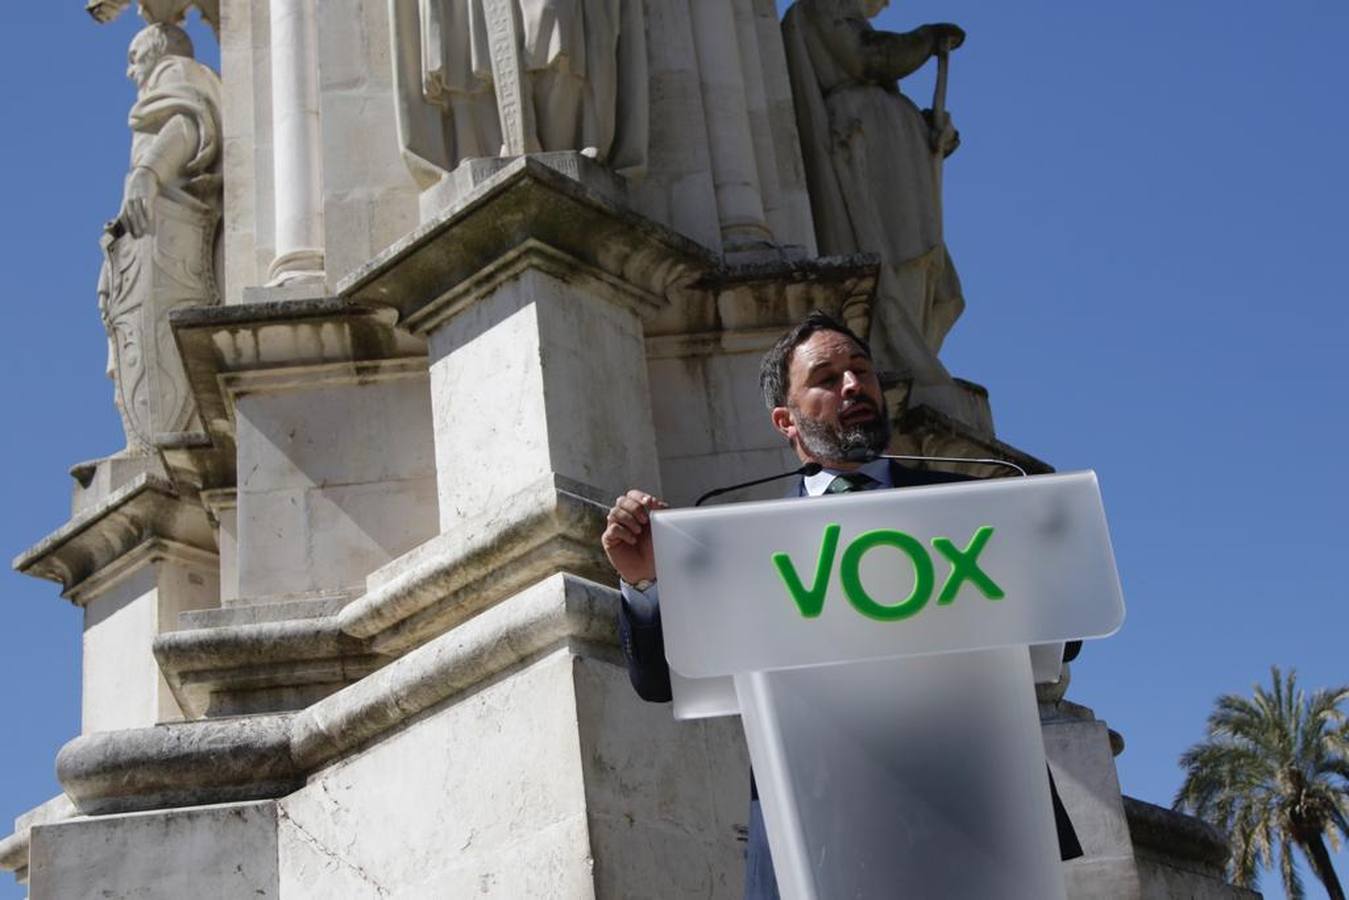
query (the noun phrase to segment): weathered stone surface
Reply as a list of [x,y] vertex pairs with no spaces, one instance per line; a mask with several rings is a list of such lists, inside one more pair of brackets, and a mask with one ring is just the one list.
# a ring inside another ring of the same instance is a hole
[[367,642],[343,633],[334,618],[326,617],[174,631],[160,635],[154,642],[154,655],[185,715],[190,718],[299,709],[373,672],[388,660],[370,651]]
[[282,796],[297,788],[304,777],[289,755],[289,716],[273,715],[188,723],[163,724],[150,728],[97,733],[74,738],[57,756],[57,774],[65,791],[82,814],[92,815]]
[[[965,416],[957,418],[921,401],[918,390],[908,391],[906,385],[895,392],[902,399],[891,406],[896,421],[891,450],[896,453],[975,459],[1008,460],[1032,475],[1054,471],[1049,464],[994,437],[986,391],[968,382],[958,382],[957,386],[963,395],[961,403]],[[1005,477],[1013,473],[1001,465],[933,463],[932,467],[951,470],[980,477]],[[887,401],[891,401],[892,391],[886,390]]]
[[[434,185],[423,192],[420,198],[423,221],[430,221],[517,160],[517,156],[502,157],[485,157],[466,159]],[[616,205],[624,205],[628,194],[628,187],[625,181],[610,170],[578,152],[546,152],[529,154],[529,158],[577,182]]]
[[307,766],[315,766],[340,755],[439,702],[491,679],[541,652],[572,641],[613,644],[617,601],[615,592],[570,575],[556,575],[526,589],[406,655],[361,682],[304,710],[294,722],[292,737],[294,757]]
[[[170,481],[157,475],[141,474],[96,500],[120,473],[122,460],[116,457],[93,464],[83,493],[76,491],[77,513],[69,523],[14,561],[16,570],[62,583],[64,595],[83,609],[82,727],[85,732],[142,726],[180,718],[181,713],[149,650],[155,636],[174,627],[179,613],[219,605],[219,564],[211,522],[197,498],[183,495]],[[100,482],[98,472],[107,469],[112,471]]]
[[[288,793],[305,774],[406,723],[434,705],[483,684],[540,653],[562,646],[613,647],[617,592],[573,576],[555,575],[517,594],[374,673],[309,706],[300,716],[264,715],[200,721],[86,735],[66,744],[58,758],[58,777],[82,813],[91,814],[278,796]],[[285,673],[275,660],[312,652],[320,670],[354,641],[333,628],[332,618],[169,634],[159,642],[169,666],[191,667],[197,658],[214,667],[209,676],[239,690],[252,672],[260,684],[304,684],[304,673]],[[186,705],[196,702],[190,673],[173,676]],[[234,663],[234,670],[222,672],[223,663]]]
[[179,900],[186,897],[218,898],[278,897],[277,813],[276,805],[270,801],[201,807],[164,813],[121,815],[80,819],[36,827],[32,837],[31,900],[98,900],[140,898],[147,900]]
[[1124,795],[1122,800],[1137,857],[1141,896],[1169,900],[1249,900],[1260,897],[1259,893],[1227,884],[1225,880],[1225,867],[1229,852],[1228,841],[1219,830],[1200,819]]
[[[393,327],[388,311],[331,298],[317,298],[177,311],[170,317],[190,384],[211,437],[233,450],[232,402],[220,382],[220,376],[283,368],[425,358],[425,341]],[[352,366],[351,375],[359,375],[359,368]]]
[[162,478],[146,474],[134,478],[127,484],[111,492],[106,498],[73,517],[67,524],[14,559],[13,567],[26,574],[58,582],[68,597],[87,580],[147,542],[170,542],[214,554],[215,544],[211,526],[202,507],[185,499],[174,485]]
[[710,252],[665,227],[614,205],[600,194],[528,157],[510,163],[451,207],[338,284],[339,294],[357,303],[390,306],[398,311],[400,323],[413,330],[429,330],[436,322],[485,293],[485,282],[502,279],[500,269],[511,264],[518,252],[540,244],[562,255],[568,269],[589,268],[601,279],[616,279],[635,303],[655,310],[664,304],[667,293],[715,264]]
[[[305,789],[282,801],[282,870],[324,896],[440,896],[535,897],[739,897],[742,888],[741,846],[736,839],[747,809],[747,766],[732,722],[674,724],[663,707],[644,704],[633,696],[621,668],[590,655],[578,657],[564,646],[529,660],[422,714],[414,727],[403,729],[315,775]],[[387,782],[378,773],[405,772],[402,779]],[[370,839],[350,841],[354,828]]]
[[607,582],[611,572],[598,547],[597,535],[603,530],[604,507],[563,478],[545,478],[410,553],[405,560],[372,574],[369,592],[339,613],[340,626],[347,634],[375,639],[374,648],[393,655],[444,631],[519,590],[557,572],[570,572]]
[[28,875],[32,829],[38,826],[58,822],[79,814],[66,794],[60,794],[16,818],[14,822],[14,832],[0,841],[0,869],[10,870],[21,885],[27,883]]
[[188,615],[181,625],[205,625],[160,635],[153,648],[168,684],[188,717],[299,709],[374,671],[386,662],[468,620],[520,590],[562,571],[608,580],[611,576],[595,539],[603,526],[603,505],[565,489],[574,486],[548,478],[487,513],[423,545],[370,575],[369,590],[360,597],[284,602],[272,613],[246,606]]
[[[608,500],[635,484],[654,484],[656,450],[644,409],[648,396],[641,319],[605,286],[543,266],[530,265],[440,324],[430,336],[432,404],[442,532],[518,496],[526,487],[552,475],[566,479],[597,500]],[[605,402],[593,402],[598,389]]]
[[173,628],[180,613],[217,606],[219,577],[214,555],[179,547],[150,545],[149,552],[134,552],[124,559],[125,574],[94,590],[93,579],[79,590],[84,612],[81,720],[82,733],[151,726],[159,722],[180,720],[184,714],[149,649],[156,636]]
[[632,898],[709,897],[736,900],[743,895],[743,852],[749,800],[749,761],[737,717],[672,723],[666,705],[635,702],[625,671],[596,658],[582,658],[573,668],[591,846],[595,864],[594,889],[597,897]]
[[285,595],[316,595],[360,589],[367,574],[438,533],[433,442],[425,362],[414,361],[311,367],[299,372],[284,369],[227,376],[224,380],[232,398],[240,472],[237,488],[239,596],[249,603]]
[[238,470],[233,533],[238,573],[231,604],[358,591],[366,575],[436,533],[437,519],[424,341],[392,326],[390,311],[321,298],[233,306],[173,319],[194,389],[217,446],[228,448]]
[[1065,863],[1065,881],[1069,897],[1137,897],[1140,889],[1133,849],[1120,797],[1120,790],[1106,725],[1092,717],[1089,710],[1066,703],[1069,715],[1041,716],[1046,756],[1060,794],[1083,848],[1084,856]]

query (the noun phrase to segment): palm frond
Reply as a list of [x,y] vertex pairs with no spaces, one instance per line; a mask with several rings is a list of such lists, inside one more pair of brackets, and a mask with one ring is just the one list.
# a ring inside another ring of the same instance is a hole
[[1304,900],[1304,890],[1300,875],[1296,867],[1292,840],[1286,839],[1280,843],[1279,852],[1279,867],[1285,893],[1289,900]]

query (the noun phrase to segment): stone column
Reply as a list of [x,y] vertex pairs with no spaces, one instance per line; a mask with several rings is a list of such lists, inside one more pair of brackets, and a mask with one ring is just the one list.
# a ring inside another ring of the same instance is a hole
[[727,0],[691,0],[690,7],[711,158],[716,199],[725,251],[729,254],[771,245],[774,237],[767,225],[758,172],[758,162],[751,130],[735,13]]
[[267,272],[272,286],[302,281],[321,281],[324,276],[322,173],[320,147],[317,35],[314,0],[272,0],[270,7],[272,86],[273,156],[275,203],[275,256]]

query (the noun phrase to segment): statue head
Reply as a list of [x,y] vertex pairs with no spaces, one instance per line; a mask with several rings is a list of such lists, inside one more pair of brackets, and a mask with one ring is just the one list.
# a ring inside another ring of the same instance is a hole
[[133,40],[129,48],[127,76],[140,88],[145,87],[154,68],[167,56],[194,57],[194,47],[188,34],[176,25],[158,23],[142,29]]
[[873,18],[880,14],[889,4],[890,0],[863,0],[863,4],[865,13],[868,18]]

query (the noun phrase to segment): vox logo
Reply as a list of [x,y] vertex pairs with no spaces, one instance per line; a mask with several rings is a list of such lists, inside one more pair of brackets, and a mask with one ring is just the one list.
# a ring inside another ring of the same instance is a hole
[[[846,546],[839,561],[839,579],[845,595],[859,613],[879,621],[899,621],[917,614],[929,603],[935,587],[936,575],[933,559],[921,541],[900,530],[880,529],[861,533]],[[937,597],[937,605],[947,605],[953,602],[963,584],[968,581],[989,600],[1001,600],[1006,592],[980,568],[978,558],[994,534],[993,526],[978,527],[963,550],[946,537],[933,537],[931,544],[941,556],[950,562],[950,571]],[[782,552],[773,554],[772,561],[790,596],[804,618],[815,618],[821,614],[838,550],[841,528],[837,523],[825,526],[812,584],[808,588],[803,582],[790,556]],[[861,584],[860,563],[866,554],[880,548],[892,548],[907,557],[914,570],[914,585],[908,597],[902,599],[876,598]]]

